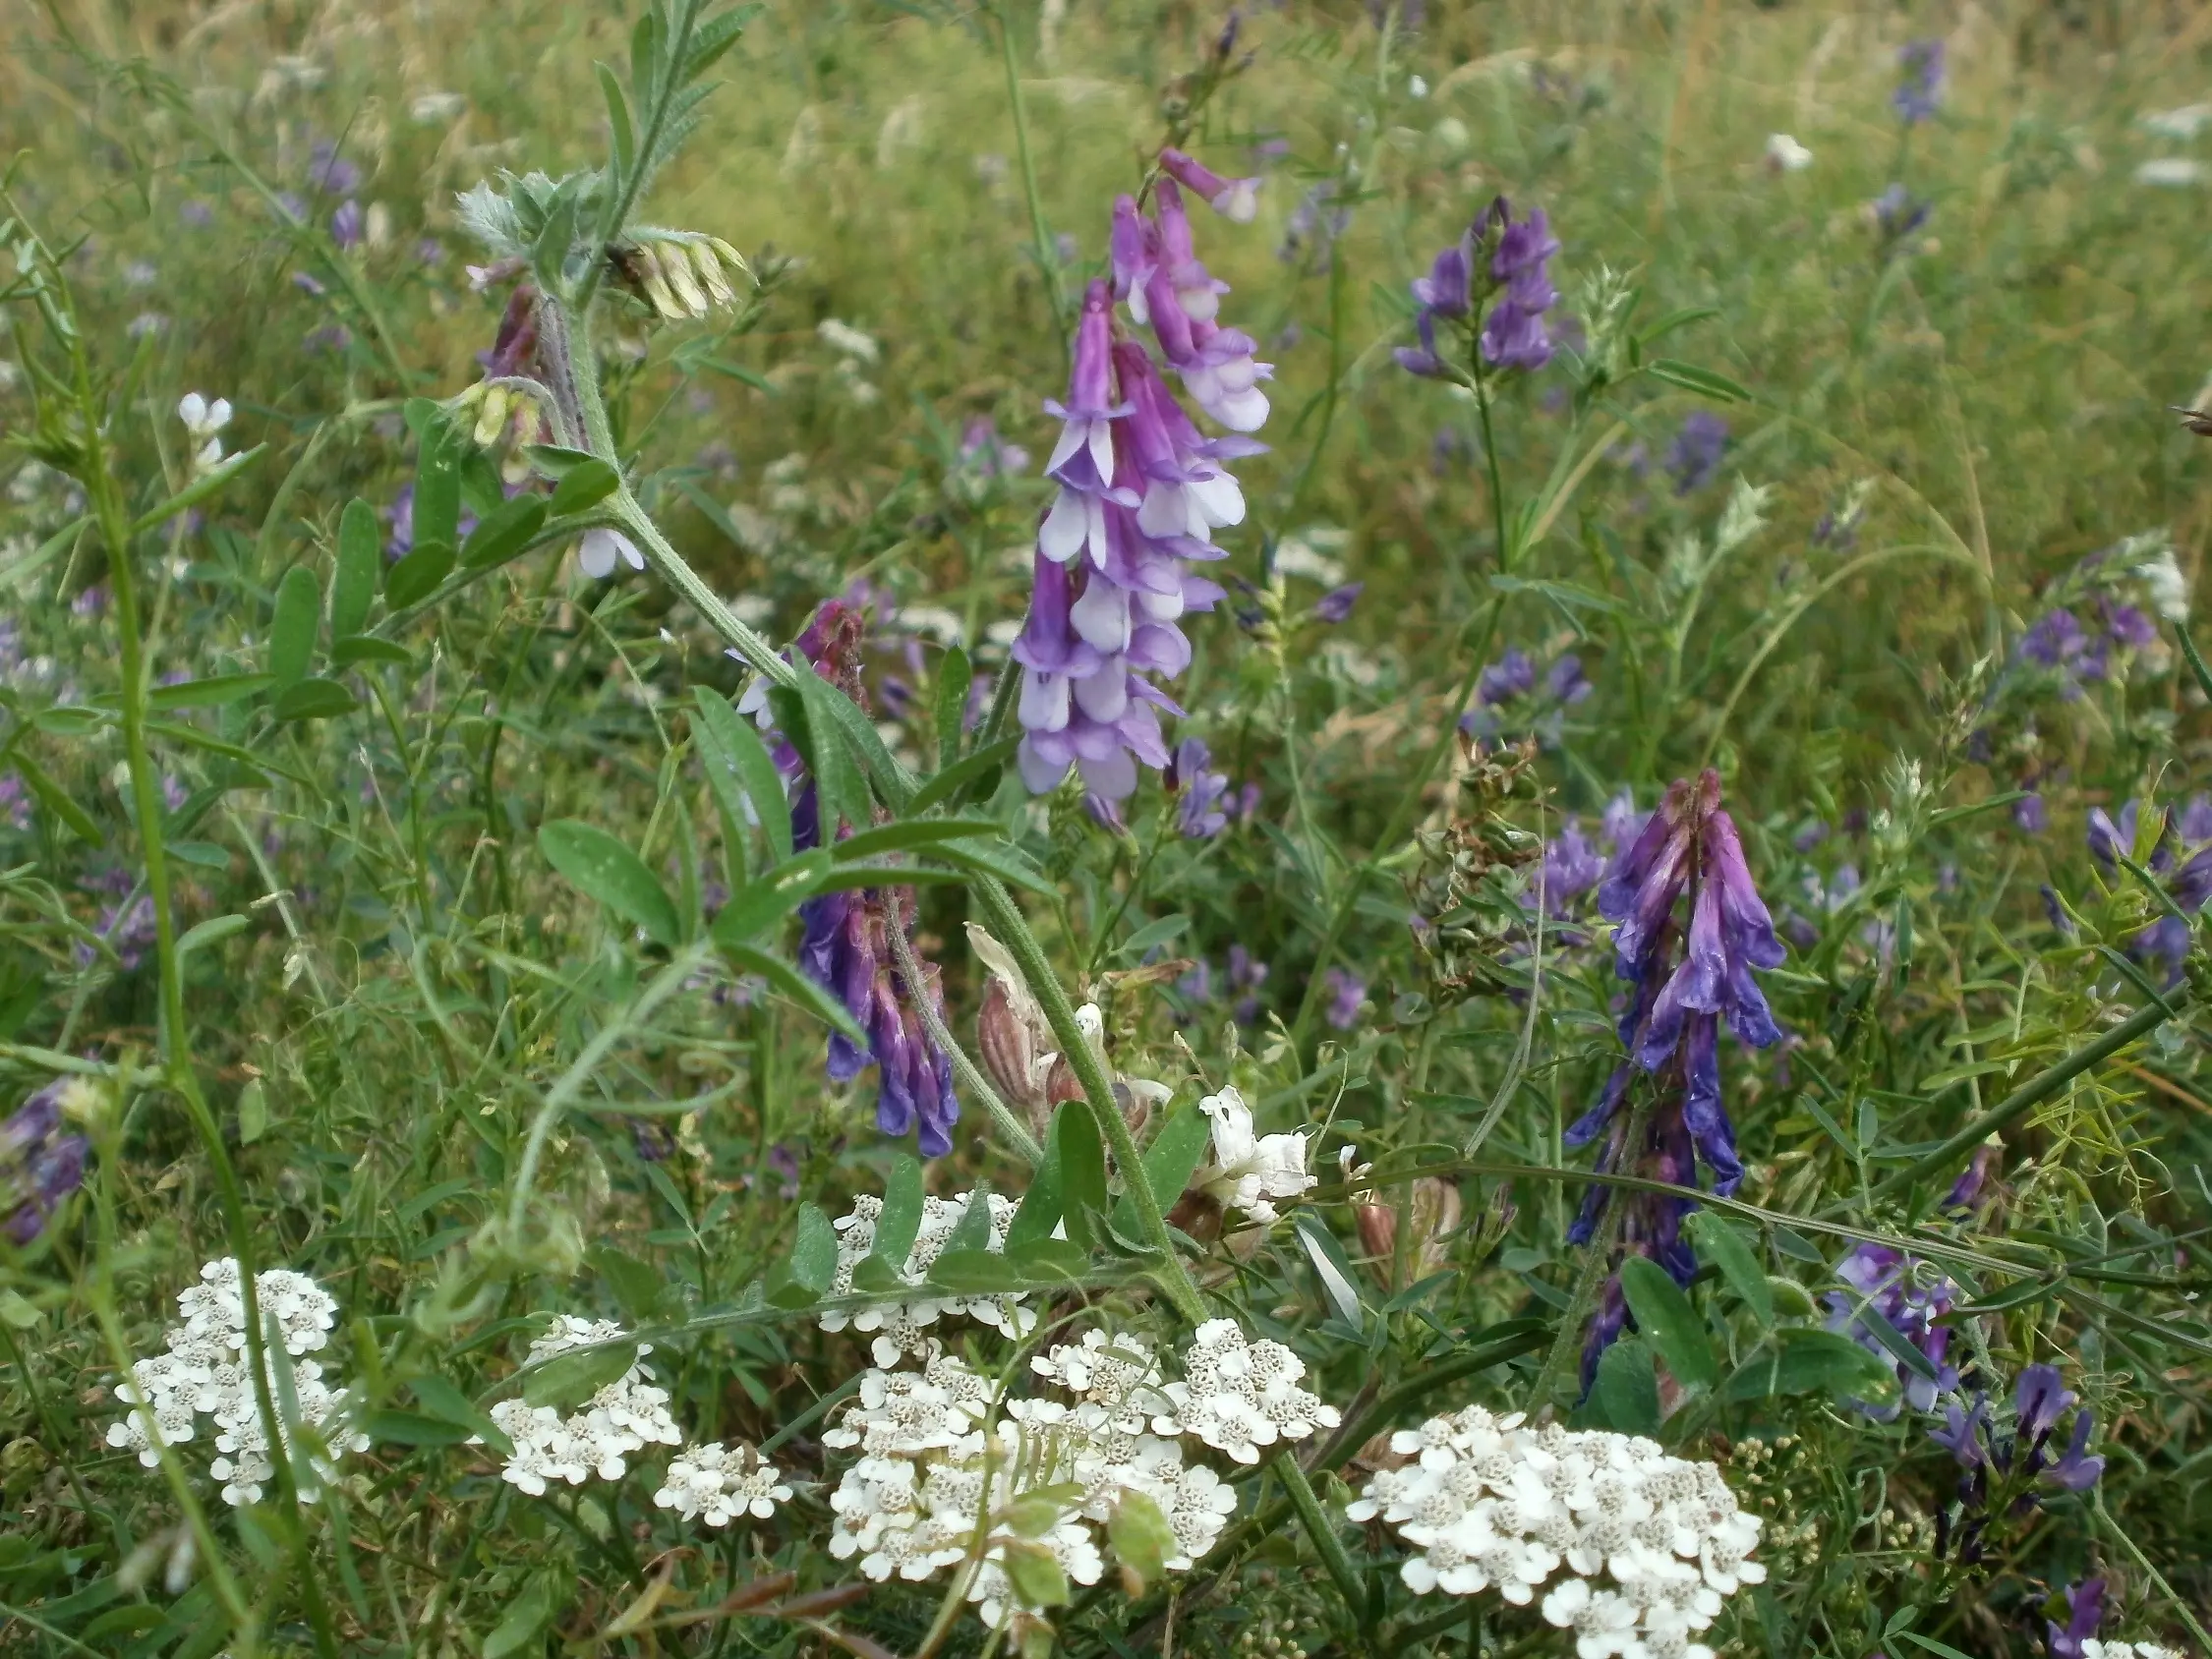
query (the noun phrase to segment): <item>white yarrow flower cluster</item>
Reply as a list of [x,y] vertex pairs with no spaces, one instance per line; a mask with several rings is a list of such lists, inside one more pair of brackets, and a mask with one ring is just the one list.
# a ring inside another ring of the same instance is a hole
[[1234,1320],[1218,1319],[1199,1324],[1184,1363],[1185,1379],[1163,1386],[1168,1407],[1153,1418],[1155,1433],[1193,1436],[1245,1464],[1256,1464],[1262,1448],[1310,1436],[1318,1428],[1339,1426],[1339,1411],[1298,1385],[1305,1373],[1304,1362],[1285,1344],[1266,1340],[1252,1342]]
[[1226,1085],[1218,1094],[1200,1099],[1199,1110],[1211,1120],[1213,1156],[1210,1165],[1197,1173],[1196,1183],[1227,1212],[1243,1212],[1258,1225],[1269,1225],[1279,1218],[1273,1200],[1296,1198],[1318,1182],[1308,1171],[1307,1131],[1255,1136],[1252,1114],[1236,1088]]
[[1650,1439],[1527,1425],[1519,1413],[1500,1417],[1473,1406],[1391,1437],[1392,1450],[1415,1459],[1403,1468],[1378,1472],[1346,1515],[1357,1522],[1380,1517],[1421,1551],[1403,1564],[1400,1575],[1415,1592],[1471,1595],[1494,1587],[1507,1602],[1526,1606],[1548,1583],[1540,1611],[1550,1625],[1575,1630],[1579,1659],[1713,1659],[1713,1648],[1691,1639],[1711,1626],[1729,1595],[1766,1577],[1765,1567],[1747,1558],[1758,1541],[1762,1518],[1741,1511],[1716,1465],[1670,1457]]
[[[227,1257],[203,1266],[200,1283],[179,1293],[181,1323],[166,1332],[165,1352],[134,1363],[131,1377],[115,1387],[116,1399],[133,1409],[105,1432],[108,1447],[135,1452],[145,1467],[158,1466],[160,1448],[195,1440],[199,1416],[211,1419],[215,1456],[208,1465],[225,1501],[237,1507],[259,1502],[274,1472],[266,1427],[259,1408],[250,1365],[242,1284],[237,1260]],[[256,1289],[264,1328],[272,1327],[278,1342],[264,1346],[269,1368],[269,1394],[287,1419],[295,1402],[297,1424],[317,1433],[319,1450],[298,1444],[289,1426],[278,1429],[302,1502],[314,1501],[330,1472],[326,1455],[368,1448],[367,1438],[340,1425],[347,1397],[324,1382],[320,1363],[307,1356],[325,1347],[339,1306],[309,1275],[271,1268],[256,1275]]]
[[[820,1329],[833,1333],[850,1329],[873,1336],[870,1349],[879,1367],[896,1366],[903,1355],[924,1356],[930,1347],[929,1330],[943,1317],[967,1317],[1019,1341],[1034,1329],[1038,1316],[1025,1297],[1012,1294],[961,1296],[933,1291],[912,1299],[854,1310],[837,1309],[820,1315]],[[923,1218],[900,1277],[908,1285],[922,1288],[930,1268],[967,1213],[973,1194],[960,1194],[951,1199],[925,1198]],[[830,1295],[841,1298],[854,1294],[854,1269],[873,1252],[884,1201],[870,1194],[856,1197],[852,1211],[835,1222],[840,1255]],[[988,1250],[1001,1253],[1019,1204],[1015,1200],[992,1192]]]
[[2184,1659],[2183,1655],[2176,1650],[2144,1641],[2101,1641],[2094,1637],[2085,1637],[2081,1642],[2082,1659]]
[[778,1505],[788,1501],[793,1493],[778,1469],[749,1445],[725,1446],[717,1442],[683,1449],[671,1460],[662,1487],[653,1497],[657,1507],[673,1510],[683,1520],[701,1519],[711,1527],[722,1527],[747,1516],[764,1520],[773,1517]]
[[[555,1480],[578,1486],[592,1477],[617,1481],[626,1474],[628,1458],[650,1445],[681,1446],[683,1435],[668,1409],[669,1394],[653,1384],[643,1359],[652,1345],[636,1344],[636,1360],[620,1378],[602,1387],[577,1409],[565,1416],[554,1406],[533,1406],[518,1397],[495,1403],[490,1414],[515,1448],[502,1470],[502,1478],[530,1496],[543,1496]],[[620,1340],[624,1334],[617,1323],[560,1315],[550,1331],[530,1344],[529,1360],[534,1364],[572,1349]]]
[[999,1399],[995,1383],[951,1355],[933,1351],[921,1372],[867,1372],[856,1401],[822,1438],[827,1447],[860,1453],[829,1500],[837,1518],[830,1552],[874,1579],[921,1580],[972,1559],[977,1565],[966,1593],[987,1625],[997,1629],[1019,1601],[1004,1564],[1013,1550],[1043,1550],[1075,1584],[1094,1584],[1103,1570],[1100,1534],[1120,1506],[1138,1495],[1155,1506],[1174,1537],[1163,1561],[1169,1571],[1186,1571],[1210,1551],[1237,1506],[1237,1495],[1212,1468],[1184,1459],[1176,1395],[1151,1350],[1135,1339],[1094,1332],[1031,1359],[1031,1372],[1073,1398]]

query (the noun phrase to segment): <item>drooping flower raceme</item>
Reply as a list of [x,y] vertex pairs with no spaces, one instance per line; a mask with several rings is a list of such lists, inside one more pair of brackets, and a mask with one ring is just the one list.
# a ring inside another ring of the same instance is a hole
[[[668,1408],[669,1394],[653,1384],[651,1371],[643,1362],[652,1344],[634,1344],[634,1361],[620,1377],[599,1389],[575,1410],[565,1413],[553,1405],[532,1405],[518,1397],[492,1405],[490,1415],[514,1446],[502,1469],[502,1478],[530,1496],[543,1496],[555,1481],[577,1486],[589,1479],[621,1480],[631,1458],[651,1445],[680,1446],[683,1437]],[[624,1334],[618,1323],[562,1315],[529,1346],[529,1363],[536,1364],[580,1347],[622,1342]]]
[[[1735,824],[1720,804],[1718,773],[1709,770],[1694,783],[1679,779],[1636,833],[1620,846],[1599,890],[1599,911],[1615,924],[1616,974],[1631,987],[1617,1029],[1628,1054],[1607,1082],[1599,1102],[1567,1130],[1567,1143],[1578,1146],[1604,1137],[1597,1167],[1602,1172],[1629,1168],[1674,1185],[1693,1186],[1698,1161],[1712,1170],[1717,1194],[1731,1194],[1744,1175],[1722,1095],[1717,1039],[1723,1019],[1739,1041],[1766,1048],[1781,1036],[1751,970],[1779,966],[1785,953],[1751,878]],[[1624,1199],[1620,1247],[1650,1256],[1685,1285],[1697,1269],[1695,1257],[1679,1233],[1690,1200],[1641,1192]],[[1585,1344],[1586,1382],[1627,1317],[1617,1274],[1607,1287]],[[1650,1076],[1654,1093],[1641,1146],[1628,1147],[1630,1090],[1638,1072]],[[1606,1204],[1605,1188],[1593,1187],[1568,1236],[1577,1243],[1591,1242]],[[1686,900],[1687,926],[1676,915]]]
[[1475,331],[1483,363],[1498,369],[1534,372],[1546,366],[1554,353],[1545,318],[1559,297],[1548,276],[1548,259],[1561,250],[1541,207],[1516,222],[1507,199],[1498,197],[1460,237],[1435,257],[1428,274],[1412,282],[1419,346],[1399,348],[1393,354],[1400,367],[1417,375],[1467,380],[1466,372],[1437,345],[1437,320]]
[[[215,1455],[207,1467],[225,1502],[237,1507],[258,1503],[275,1471],[252,1375],[240,1270],[234,1257],[204,1265],[199,1282],[177,1296],[182,1323],[166,1332],[165,1352],[134,1363],[130,1377],[114,1390],[130,1413],[106,1429],[106,1445],[135,1453],[146,1467],[158,1466],[160,1448],[194,1441],[198,1417],[211,1419]],[[270,1399],[297,1403],[280,1409],[279,1435],[301,1503],[314,1501],[334,1473],[333,1459],[342,1452],[367,1450],[370,1441],[347,1424],[347,1395],[324,1382],[320,1363],[309,1356],[326,1346],[339,1304],[309,1276],[283,1269],[264,1269],[255,1276],[255,1289],[264,1328],[273,1326],[276,1341],[264,1344]],[[292,1433],[293,1421],[317,1438],[312,1448]]]
[[1540,1608],[1546,1623],[1576,1631],[1578,1651],[1589,1659],[1712,1659],[1713,1648],[1689,1639],[1711,1626],[1728,1597],[1766,1577],[1765,1567],[1749,1558],[1761,1532],[1762,1518],[1741,1510],[1716,1464],[1672,1458],[1650,1440],[1607,1432],[1528,1426],[1519,1412],[1499,1418],[1478,1404],[1391,1436],[1391,1451],[1408,1463],[1376,1473],[1347,1515],[1354,1520],[1381,1519],[1420,1551],[1401,1565],[1400,1576],[1415,1592],[1471,1595],[1493,1588],[1509,1603],[1526,1606],[1548,1584]]
[[[1116,203],[1112,242],[1113,281],[1090,284],[1077,324],[1068,401],[1046,404],[1063,428],[1045,471],[1059,490],[1038,531],[1030,613],[1012,655],[1023,670],[1019,766],[1031,792],[1046,793],[1075,767],[1088,791],[1111,804],[1134,792],[1139,764],[1162,770],[1169,763],[1159,713],[1180,714],[1157,683],[1181,675],[1192,654],[1178,621],[1188,611],[1209,609],[1223,596],[1219,585],[1190,573],[1189,562],[1221,558],[1212,532],[1244,519],[1244,496],[1223,463],[1262,448],[1243,435],[1263,424],[1269,405],[1257,382],[1269,374],[1249,336],[1217,323],[1220,285],[1197,259],[1178,185],[1163,177],[1148,216],[1127,196]],[[1149,349],[1136,337],[1116,338],[1115,300],[1151,338],[1193,401],[1230,435],[1205,438],[1172,395]],[[1217,188],[1210,199],[1233,218],[1245,194],[1181,156],[1169,171]]]
[[[1949,1403],[1945,1427],[1928,1432],[1930,1439],[1950,1452],[1960,1467],[1956,1507],[1943,1510],[1937,1516],[1936,1555],[1944,1557],[1955,1541],[1957,1561],[1970,1567],[1981,1559],[1987,1529],[2001,1510],[2017,1514],[2041,1503],[2040,1487],[2084,1493],[2099,1482],[2107,1459],[2087,1451],[2096,1426],[2092,1412],[2076,1411],[2065,1449],[2054,1454],[2053,1442],[2061,1419],[2077,1401],[2056,1366],[2039,1364],[2026,1367],[2016,1380],[2009,1431],[1993,1422],[1987,1396],[1978,1395],[1970,1406]],[[1993,1505],[1994,1488],[2002,1490],[2008,1502]]]
[[[951,1149],[951,1132],[960,1116],[950,1058],[931,1038],[919,1012],[923,997],[942,1017],[942,995],[936,968],[915,957],[925,983],[911,987],[898,968],[890,930],[911,935],[914,901],[911,888],[887,887],[824,892],[801,903],[800,967],[842,1002],[869,1037],[865,1050],[838,1031],[829,1037],[827,1070],[833,1083],[848,1083],[872,1062],[879,1066],[878,1128],[901,1137],[918,1127],[918,1148],[924,1157],[939,1157]],[[865,621],[857,607],[833,599],[822,606],[794,646],[799,658],[862,709],[867,706],[857,667]],[[789,787],[793,845],[798,851],[829,843],[863,826],[824,825],[819,793],[794,746],[779,735],[772,753]],[[764,675],[754,681],[736,707],[770,730],[774,721]]]

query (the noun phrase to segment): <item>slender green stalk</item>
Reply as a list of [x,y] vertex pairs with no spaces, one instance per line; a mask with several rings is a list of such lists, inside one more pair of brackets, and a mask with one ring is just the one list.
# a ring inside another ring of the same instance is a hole
[[1065,297],[1061,287],[1058,257],[1045,220],[1030,143],[1024,103],[1014,43],[1008,0],[999,0],[993,11],[999,29],[1001,52],[1015,133],[1019,164],[1021,171],[1036,260],[1064,359],[1070,351],[1070,330]]
[[1283,1484],[1293,1506],[1355,1623],[1361,1623],[1366,1600],[1356,1568],[1295,1457],[1286,1453],[1274,1459],[1274,1471]]

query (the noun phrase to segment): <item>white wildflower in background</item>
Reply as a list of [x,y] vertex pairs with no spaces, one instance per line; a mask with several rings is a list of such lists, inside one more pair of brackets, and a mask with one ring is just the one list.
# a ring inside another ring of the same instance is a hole
[[[208,1473],[222,1484],[222,1498],[236,1507],[259,1502],[275,1471],[251,1371],[242,1284],[234,1257],[205,1263],[199,1282],[177,1297],[183,1324],[168,1329],[164,1353],[135,1362],[129,1379],[116,1385],[115,1397],[132,1410],[106,1430],[106,1445],[136,1453],[145,1467],[158,1466],[160,1448],[193,1441],[199,1416],[210,1418],[214,1451]],[[368,1449],[367,1437],[342,1426],[348,1397],[326,1384],[319,1361],[305,1357],[325,1347],[338,1303],[310,1277],[280,1268],[258,1273],[255,1287],[264,1326],[272,1326],[278,1342],[266,1351],[270,1398],[297,1405],[296,1421],[321,1441],[320,1450],[296,1443],[290,1429],[280,1430],[301,1502],[313,1502],[331,1473],[328,1455]]]
[[[533,1406],[520,1397],[504,1400],[492,1406],[490,1416],[515,1447],[502,1470],[502,1478],[530,1496],[543,1496],[555,1480],[578,1486],[589,1479],[619,1480],[626,1474],[628,1458],[650,1445],[681,1446],[683,1435],[668,1410],[669,1393],[653,1384],[643,1360],[652,1345],[635,1344],[635,1359],[622,1376],[599,1389],[573,1412],[564,1415],[553,1405]],[[533,1365],[573,1349],[618,1342],[625,1336],[619,1324],[558,1315],[552,1329],[531,1344],[528,1358]]]
[[1226,1085],[1219,1094],[1200,1099],[1199,1108],[1212,1123],[1212,1163],[1197,1173],[1196,1183],[1227,1212],[1243,1212],[1258,1225],[1270,1225],[1279,1218],[1273,1200],[1295,1198],[1318,1182],[1307,1170],[1308,1130],[1259,1136],[1254,1134],[1252,1114],[1236,1088]]
[[1306,1439],[1318,1428],[1339,1426],[1339,1411],[1298,1385],[1305,1372],[1304,1362],[1286,1345],[1267,1340],[1252,1342],[1233,1319],[1215,1319],[1199,1325],[1184,1362],[1185,1378],[1164,1386],[1170,1408],[1152,1420],[1155,1434],[1193,1436],[1247,1465],[1258,1462],[1261,1450],[1282,1441]]
[[[878,1366],[895,1366],[902,1355],[926,1353],[930,1340],[926,1334],[942,1318],[966,1317],[1019,1341],[1033,1330],[1038,1316],[1026,1298],[1017,1295],[952,1295],[933,1291],[916,1297],[856,1310],[835,1309],[820,1315],[820,1329],[835,1333],[848,1328],[872,1336],[871,1350]],[[966,1215],[973,1193],[947,1199],[926,1197],[917,1234],[899,1276],[905,1285],[921,1289],[931,1267]],[[880,1197],[856,1196],[852,1211],[836,1221],[840,1258],[830,1294],[840,1297],[855,1294],[854,1271],[875,1249],[876,1228],[884,1207]],[[986,1249],[1001,1253],[1019,1204],[1008,1196],[989,1194],[990,1224]]]
[[1594,1659],[1713,1659],[1713,1648],[1688,1639],[1711,1626],[1727,1597],[1766,1578],[1765,1567],[1749,1559],[1762,1527],[1761,1517],[1741,1511],[1716,1465],[1671,1457],[1650,1440],[1611,1433],[1528,1427],[1520,1413],[1500,1417],[1473,1406],[1391,1436],[1391,1450],[1411,1462],[1376,1474],[1346,1514],[1355,1522],[1380,1518],[1420,1551],[1401,1566],[1401,1577],[1415,1592],[1471,1595],[1494,1587],[1507,1602],[1525,1606],[1549,1582],[1540,1608],[1547,1623],[1576,1631],[1578,1652]]
[[219,465],[225,457],[220,434],[232,420],[232,406],[228,400],[219,397],[211,401],[199,391],[184,394],[178,405],[178,416],[197,447],[192,464],[196,470],[205,471]]
[[840,355],[869,366],[877,364],[880,358],[880,345],[874,337],[835,317],[825,317],[816,326],[817,337]]
[[2212,103],[2198,102],[2169,110],[2145,113],[2138,118],[2138,125],[2157,137],[2179,141],[2190,140],[2212,123]]
[[2137,183],[2149,186],[2167,188],[2186,188],[2203,182],[2207,172],[2201,162],[2189,157],[2157,157],[2142,162],[2135,171],[2134,178]]
[[673,1510],[684,1520],[696,1518],[718,1528],[747,1516],[764,1520],[773,1517],[777,1507],[793,1496],[782,1473],[755,1449],[742,1443],[728,1448],[718,1442],[685,1448],[671,1459],[663,1484],[653,1499],[657,1507]]
[[2094,1637],[2084,1637],[2080,1644],[2082,1659],[2185,1659],[2178,1650],[2145,1641],[2101,1641]]
[[1765,152],[1766,162],[1772,170],[1782,173],[1798,173],[1810,167],[1814,158],[1813,152],[1788,134],[1775,133],[1768,138]]
[[646,568],[646,560],[633,542],[621,533],[607,527],[595,527],[584,534],[577,550],[578,564],[587,576],[595,580],[604,580],[613,574],[618,563],[626,563],[631,569],[641,571]]

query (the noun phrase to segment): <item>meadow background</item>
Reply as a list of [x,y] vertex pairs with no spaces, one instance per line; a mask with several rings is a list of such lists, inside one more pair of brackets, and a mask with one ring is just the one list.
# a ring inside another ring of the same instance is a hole
[[[734,245],[761,278],[733,315],[672,326],[628,303],[601,325],[610,414],[638,499],[739,618],[784,643],[839,596],[870,608],[864,684],[885,743],[925,772],[951,759],[935,710],[976,708],[1020,624],[1081,280],[1104,268],[1112,200],[1179,133],[1205,161],[1264,180],[1252,223],[1197,222],[1202,255],[1274,366],[1267,453],[1238,464],[1250,506],[1174,692],[1224,822],[1193,834],[1151,777],[1117,818],[1066,788],[1043,805],[1009,773],[963,809],[995,818],[1043,878],[1023,903],[1074,999],[1102,1006],[1114,1069],[1182,1101],[1234,1079],[1266,1130],[1313,1132],[1297,1225],[1202,1243],[1208,1292],[1290,1344],[1341,1402],[1478,1400],[1659,1433],[1766,1515],[1770,1576],[1703,1638],[1730,1652],[1837,1657],[2066,1653],[2065,1586],[2105,1578],[2107,1635],[2201,1652],[2212,1619],[2204,1236],[2211,1087],[2187,802],[2212,786],[2205,680],[2176,619],[2212,543],[2212,445],[2170,411],[2212,405],[2212,12],[2200,5],[772,3],[714,70],[721,87],[643,216]],[[863,1342],[797,1315],[724,1317],[787,1261],[806,1203],[833,1214],[885,1186],[873,1079],[825,1079],[819,1011],[723,963],[642,1001],[670,948],[579,892],[538,832],[584,819],[623,839],[673,894],[686,943],[747,873],[698,761],[694,693],[748,678],[694,609],[650,571],[599,581],[572,542],[498,566],[321,673],[344,705],[276,719],[259,687],[166,715],[148,755],[111,717],[124,669],[109,555],[66,472],[70,387],[19,279],[0,345],[0,1069],[11,1103],[60,1081],[82,1183],[34,1164],[29,1121],[6,1144],[0,1196],[31,1207],[0,1250],[0,1641],[20,1652],[982,1652],[997,1637],[936,1619],[938,1586],[865,1584],[824,1552],[816,1401],[868,1364]],[[74,293],[131,513],[193,478],[179,399],[227,398],[252,465],[132,541],[146,675],[157,682],[266,672],[288,570],[326,588],[357,497],[402,549],[422,400],[478,378],[506,295],[474,285],[455,196],[499,172],[597,166],[609,146],[594,61],[625,57],[632,18],[605,1],[25,0],[0,21],[11,250],[32,223]],[[1648,812],[1670,779],[1717,771],[1789,947],[1767,989],[1787,1037],[1768,1052],[1724,1046],[1749,1288],[1713,1252],[1693,1289],[1701,1342],[1738,1376],[1774,1334],[1828,1321],[1853,1241],[1910,1235],[1950,1275],[1944,1309],[1962,1401],[2055,1363],[2096,1417],[2104,1479],[1991,1523],[1990,1550],[1960,1560],[1941,1409],[1882,1421],[1839,1379],[1705,1391],[1664,1341],[1636,1388],[1581,1398],[1576,1354],[1596,1257],[1567,1238],[1580,1193],[1565,1138],[1619,1055],[1603,933],[1586,897],[1551,910],[1531,968],[1533,883],[1623,789]],[[309,1272],[339,1299],[326,1357],[378,1433],[304,1519],[144,1467],[104,1440],[123,1358],[156,1351],[198,1265],[250,1240],[260,1263]],[[693,1435],[785,1445],[797,1508],[719,1539],[670,1521],[650,1479],[531,1500],[461,1439],[553,1312],[618,1318],[656,1338],[660,1378]],[[1266,1475],[1239,1515],[1269,1516],[1167,1603],[1090,1595],[1024,1640],[1075,1653],[1464,1651],[1484,1628],[1399,1589],[1380,1525],[1339,1524],[1344,1565],[1283,1514]],[[1497,195],[1561,242],[1553,366],[1505,385],[1492,410],[1497,476],[1518,510],[1500,537],[1473,397],[1409,373],[1410,281]],[[943,970],[949,1023],[974,1032],[986,970],[962,924],[981,915],[958,884],[919,888],[915,939]],[[929,1189],[1025,1179],[973,1101]],[[1926,120],[1895,103],[1910,42],[1941,41],[1941,89]],[[142,809],[158,802],[175,926],[157,940]],[[1313,1461],[1332,1509],[1362,1482],[1360,1444]],[[1941,1201],[2001,1123],[1987,1190],[1962,1212]],[[1601,331],[1596,303],[1613,272],[1639,291],[1632,323]],[[1488,1632],[1513,1652],[1568,1650],[1528,1614]],[[541,1166],[526,1149],[548,1090],[569,1106]],[[1420,1400],[1422,1375],[1457,1365],[1458,1396]]]

